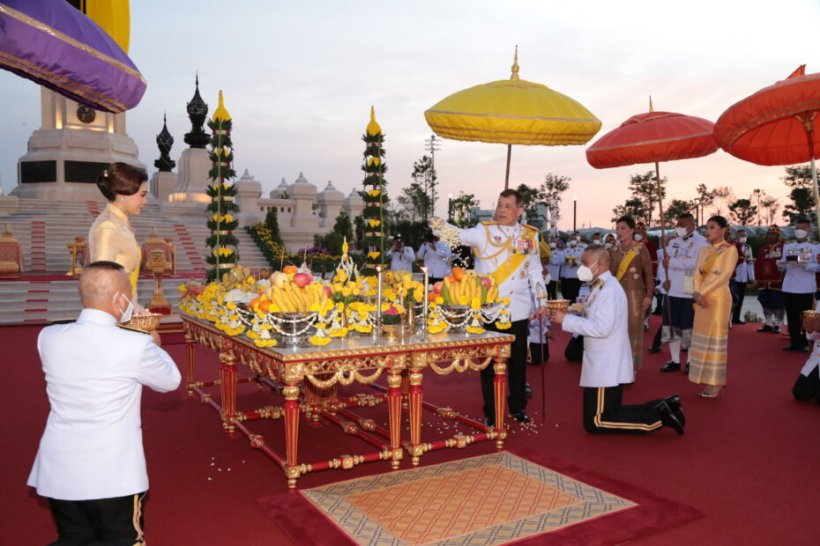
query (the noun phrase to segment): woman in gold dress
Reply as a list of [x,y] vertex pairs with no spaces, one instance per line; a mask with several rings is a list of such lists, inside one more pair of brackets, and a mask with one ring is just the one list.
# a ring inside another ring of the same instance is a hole
[[616,233],[618,241],[613,248],[609,250],[611,272],[618,279],[626,294],[628,305],[628,328],[633,360],[633,367],[636,375],[642,364],[643,341],[644,335],[643,323],[645,313],[649,306],[654,292],[654,282],[651,257],[643,244],[634,240],[635,224],[634,219],[629,216],[623,216],[616,222]]
[[726,383],[727,345],[729,319],[732,303],[729,282],[733,275],[737,261],[737,251],[735,246],[725,241],[725,231],[728,225],[726,219],[721,216],[714,216],[708,220],[706,228],[706,237],[710,245],[700,249],[695,269],[693,298],[695,310],[692,342],[689,351],[689,361],[690,367],[689,378],[690,382],[707,385],[698,395],[707,398],[715,398],[720,394]]
[[129,221],[129,216],[139,215],[146,202],[148,190],[147,175],[145,170],[123,163],[112,163],[98,178],[97,185],[103,195],[108,201],[108,205],[92,224],[88,238],[91,261],[107,260],[121,264],[130,277],[132,292],[132,298],[136,304],[138,278],[141,259],[141,250]]

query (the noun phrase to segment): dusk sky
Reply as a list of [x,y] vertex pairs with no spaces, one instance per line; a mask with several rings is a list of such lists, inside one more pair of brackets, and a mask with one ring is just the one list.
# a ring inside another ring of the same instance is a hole
[[[814,30],[820,22],[819,0],[646,2],[445,1],[381,1],[239,2],[131,0],[131,56],[149,83],[141,104],[128,113],[128,130],[151,174],[158,154],[155,139],[167,110],[169,131],[174,135],[173,159],[184,150],[183,134],[191,129],[185,111],[198,70],[202,95],[213,113],[220,88],[234,121],[235,166],[240,176],[246,168],[262,183],[265,195],[285,178],[289,184],[301,173],[321,191],[330,179],[345,194],[361,186],[362,137],[372,104],[386,138],[389,192],[394,197],[409,183],[413,163],[425,153],[424,142],[431,134],[422,112],[453,92],[482,83],[509,78],[514,49],[518,45],[521,78],[546,85],[579,101],[604,123],[600,133],[586,145],[567,147],[512,147],[511,185],[538,185],[549,172],[573,179],[563,199],[561,228],[572,227],[572,197],[578,197],[578,224],[609,227],[613,207],[624,202],[631,174],[651,170],[650,165],[596,171],[585,162],[586,147],[632,115],[646,111],[650,94],[656,110],[679,112],[715,121],[727,107],[761,88],[784,78],[802,63],[808,73],[820,71],[820,51]],[[484,209],[492,207],[504,181],[506,146],[444,140],[435,160],[440,182],[438,212],[445,213],[447,194],[475,193]],[[661,164],[661,174],[669,179],[669,198],[692,199],[696,185],[731,186],[737,197],[747,197],[756,187],[784,200],[783,167],[760,167],[719,152],[705,158]],[[0,177],[5,194],[16,186],[16,165],[40,119],[40,93],[38,85],[3,70],[1,77]]]

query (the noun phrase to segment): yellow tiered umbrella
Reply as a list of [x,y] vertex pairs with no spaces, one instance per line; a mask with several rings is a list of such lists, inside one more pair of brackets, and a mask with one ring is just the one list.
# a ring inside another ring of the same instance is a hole
[[458,140],[508,144],[505,189],[509,186],[511,146],[515,144],[556,146],[585,144],[601,129],[601,122],[585,107],[573,99],[544,85],[519,79],[518,51],[516,46],[515,56],[510,79],[490,82],[459,91],[445,98],[424,113],[425,118],[431,128],[441,137]]

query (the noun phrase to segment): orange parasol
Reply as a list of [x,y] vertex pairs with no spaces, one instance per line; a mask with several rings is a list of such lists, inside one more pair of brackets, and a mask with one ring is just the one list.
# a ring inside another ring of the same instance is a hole
[[663,210],[659,169],[659,162],[700,157],[714,153],[718,149],[713,137],[713,122],[698,117],[669,112],[654,112],[650,96],[650,112],[630,117],[618,127],[598,139],[586,152],[588,163],[595,168],[607,168],[654,162],[658,191],[662,236],[663,238]]
[[814,130],[814,120],[820,108],[820,73],[805,75],[805,65],[801,65],[787,78],[761,90],[731,106],[719,118],[714,127],[715,141],[727,152],[736,157],[760,165],[786,165],[810,161],[816,207],[820,208],[820,198],[815,163],[815,148],[820,142],[820,138]]

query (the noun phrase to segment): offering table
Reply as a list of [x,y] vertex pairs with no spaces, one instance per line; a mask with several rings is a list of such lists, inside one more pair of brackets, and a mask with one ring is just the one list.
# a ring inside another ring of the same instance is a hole
[[[492,332],[477,334],[454,332],[399,339],[356,334],[334,339],[325,346],[277,346],[259,349],[250,338],[224,334],[208,322],[182,315],[186,344],[186,385],[189,396],[196,396],[219,412],[224,430],[229,433],[240,432],[248,438],[252,447],[259,449],[281,466],[292,489],[299,477],[307,472],[336,468],[347,469],[364,462],[390,459],[392,468],[398,468],[405,448],[415,465],[426,451],[448,447],[462,448],[476,441],[494,440],[500,449],[506,436],[504,421],[506,398],[506,364],[514,336]],[[492,364],[495,372],[494,396],[496,412],[496,427],[486,426],[447,408],[439,408],[423,402],[422,379],[426,369],[440,375],[470,370],[479,371]],[[380,449],[376,454],[348,455],[315,463],[298,463],[299,414],[303,411],[315,421],[321,416]],[[271,407],[239,412],[236,407],[236,383],[256,381],[281,388],[285,400],[283,409]],[[424,443],[422,439],[422,406],[438,411],[439,416],[458,420],[479,430],[476,434],[458,434],[447,440]],[[272,449],[262,436],[251,432],[244,423],[255,419],[274,419],[284,417],[285,445],[284,457]],[[219,380],[196,381],[194,374],[196,344],[219,352]],[[337,385],[372,384],[385,372],[387,383],[386,394],[368,395],[360,394],[345,399],[336,397]],[[388,431],[376,426],[371,419],[360,419],[347,408],[377,405],[385,401],[388,408]],[[401,440],[402,399],[407,403],[410,425],[410,439],[403,447]],[[237,379],[237,364],[245,366],[255,374],[254,378]],[[203,388],[219,385],[220,401],[216,401]],[[352,419],[345,422],[339,415]]]

